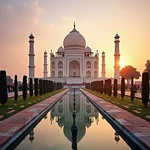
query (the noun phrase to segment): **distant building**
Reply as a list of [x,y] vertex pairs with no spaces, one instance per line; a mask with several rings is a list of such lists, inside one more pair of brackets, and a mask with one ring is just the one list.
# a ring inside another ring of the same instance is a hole
[[11,76],[6,76],[7,84],[8,85],[14,84],[13,83],[13,78],[12,80]]

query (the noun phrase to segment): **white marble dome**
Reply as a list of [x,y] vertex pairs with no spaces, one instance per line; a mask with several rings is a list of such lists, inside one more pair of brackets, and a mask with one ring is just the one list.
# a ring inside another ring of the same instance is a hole
[[65,38],[63,42],[64,48],[74,47],[78,47],[85,48],[86,44],[85,38],[75,29],[75,26],[74,28]]
[[64,52],[64,48],[61,46],[60,46],[57,51],[60,53],[60,52]]
[[91,52],[91,48],[87,46],[85,49],[85,52]]

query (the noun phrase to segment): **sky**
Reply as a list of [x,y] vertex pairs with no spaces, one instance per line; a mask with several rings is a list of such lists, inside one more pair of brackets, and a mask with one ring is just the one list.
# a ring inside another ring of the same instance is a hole
[[[150,0],[0,0],[0,70],[6,70],[7,74],[12,76],[13,79],[15,74],[17,74],[20,81],[23,75],[28,75],[28,70],[29,60],[28,56],[29,50],[29,36],[31,31],[35,37],[35,77],[43,77],[43,54],[46,50],[48,54],[48,63],[50,62],[49,52],[50,54],[51,48],[55,53],[62,44],[65,37],[73,28],[74,20],[76,23],[76,29],[86,38],[86,44],[94,51],[99,50],[100,56],[99,62],[101,65],[101,55],[102,51],[105,51],[106,57],[106,77],[114,77],[114,37],[117,32],[120,36],[120,53],[121,67],[128,65],[135,67],[142,73],[145,67],[146,60],[150,58]],[[101,76],[101,68],[99,68],[99,76]],[[50,73],[50,66],[48,65],[48,73]]]

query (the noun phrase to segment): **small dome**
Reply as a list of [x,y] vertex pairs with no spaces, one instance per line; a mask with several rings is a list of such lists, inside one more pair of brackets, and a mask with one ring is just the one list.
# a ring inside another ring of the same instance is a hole
[[102,53],[103,54],[105,54],[104,50]]
[[64,52],[64,48],[61,46],[58,48],[58,52]]
[[45,54],[47,54],[46,50],[44,53]]
[[85,52],[91,52],[91,48],[87,46],[85,49]]
[[114,38],[117,39],[121,38],[120,37],[117,33]]
[[34,39],[34,37],[32,33],[31,33],[29,37],[30,39]]
[[85,38],[75,29],[75,25],[74,24],[74,29],[66,36],[63,42],[64,48],[72,47],[76,47],[85,48],[86,44]]

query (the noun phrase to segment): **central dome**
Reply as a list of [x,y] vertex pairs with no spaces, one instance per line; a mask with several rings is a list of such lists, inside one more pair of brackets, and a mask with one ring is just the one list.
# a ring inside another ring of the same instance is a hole
[[66,36],[63,42],[64,48],[76,47],[85,48],[86,44],[85,38],[75,29],[75,25],[74,24],[74,29]]

